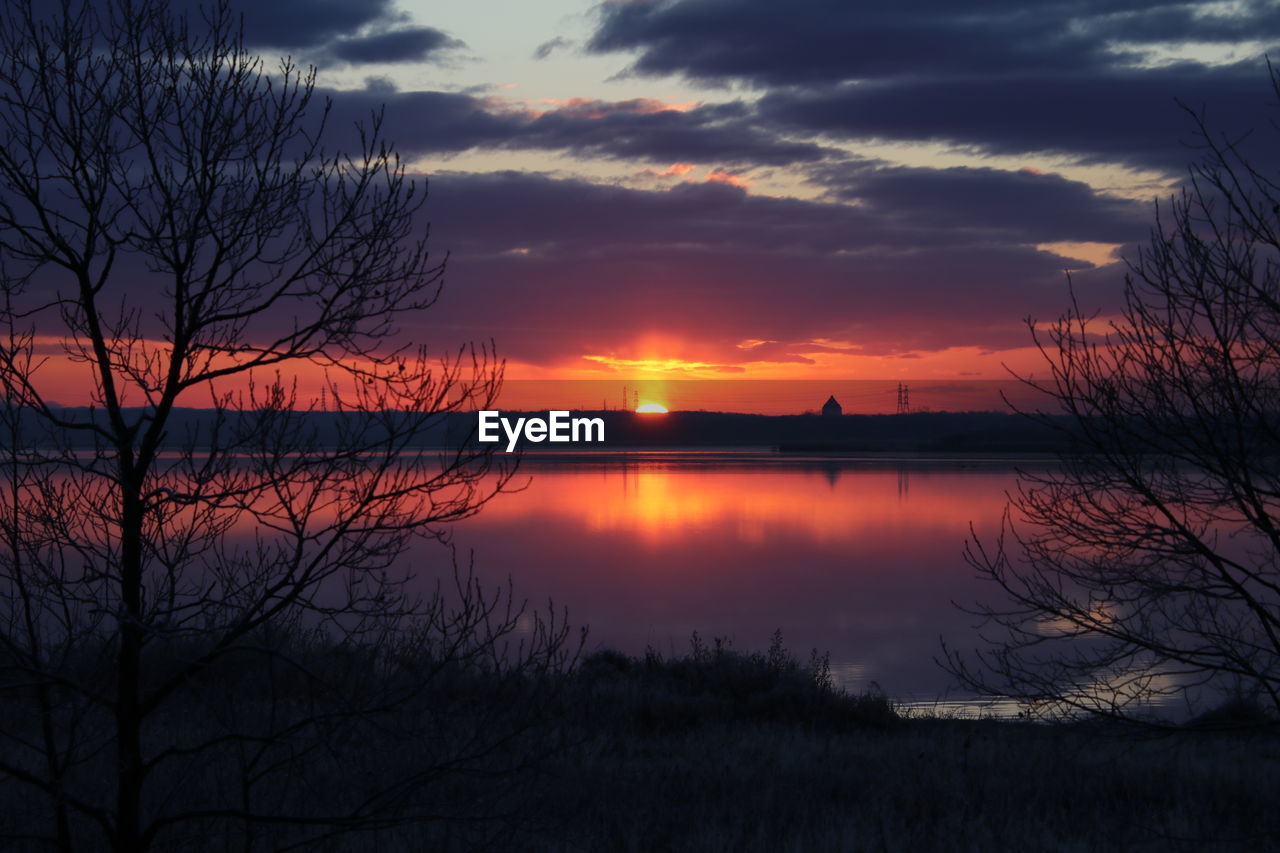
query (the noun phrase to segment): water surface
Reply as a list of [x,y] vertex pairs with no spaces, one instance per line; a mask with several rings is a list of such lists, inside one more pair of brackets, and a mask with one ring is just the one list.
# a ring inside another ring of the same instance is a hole
[[527,458],[517,481],[524,489],[497,497],[479,515],[456,526],[455,543],[474,552],[477,569],[489,580],[511,576],[520,594],[568,608],[571,622],[590,624],[589,648],[611,647],[638,654],[650,646],[664,653],[686,651],[694,630],[704,639],[725,637],[741,650],[763,650],[779,628],[788,647],[806,657],[812,647],[829,654],[838,681],[855,690],[876,684],[893,699],[930,702],[946,695],[952,679],[934,663],[941,637],[965,647],[974,645],[973,618],[953,606],[995,596],[996,591],[978,578],[961,556],[971,523],[980,534],[994,534],[1017,474],[1008,460],[946,459],[791,458],[765,453],[653,453]]

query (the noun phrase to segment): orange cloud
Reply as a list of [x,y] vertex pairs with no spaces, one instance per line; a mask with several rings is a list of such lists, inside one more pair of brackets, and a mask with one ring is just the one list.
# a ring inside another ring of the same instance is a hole
[[637,177],[649,179],[660,179],[672,177],[683,177],[697,168],[695,164],[676,162],[666,169],[661,171],[646,168],[637,173]]
[[532,109],[526,101],[494,95],[488,95],[477,101],[484,110],[502,115],[522,118],[528,120],[536,118],[542,112]]
[[[754,346],[734,345],[733,350],[719,352],[709,346],[690,352],[687,347],[629,348],[634,351],[589,354],[552,365],[509,360],[506,372],[507,379],[599,379],[612,376],[624,379],[656,378],[707,379],[734,376],[747,379],[816,380],[826,377],[844,379],[960,379],[1011,380],[1009,369],[1022,376],[1044,372],[1043,356],[1033,346],[995,351],[974,346],[874,355],[859,352],[856,344],[837,347],[800,343],[784,346],[762,342]],[[760,350],[778,348],[762,358]]]
[[588,355],[583,357],[611,371],[633,375],[683,375],[691,377],[729,373],[743,373],[746,369],[739,365],[689,360],[678,358],[650,358],[636,359],[622,358],[606,355]]
[[741,176],[722,171],[712,171],[706,177],[705,181],[725,184],[741,188],[746,188],[752,184]]

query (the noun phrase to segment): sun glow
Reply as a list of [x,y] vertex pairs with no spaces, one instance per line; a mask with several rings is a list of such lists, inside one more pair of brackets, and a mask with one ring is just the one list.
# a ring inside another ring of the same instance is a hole
[[649,414],[664,414],[669,412],[668,408],[658,403],[645,403],[640,405],[635,409],[636,413]]

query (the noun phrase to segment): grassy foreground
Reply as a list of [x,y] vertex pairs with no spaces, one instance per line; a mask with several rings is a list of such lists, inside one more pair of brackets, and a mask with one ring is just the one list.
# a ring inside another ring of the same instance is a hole
[[[192,682],[148,730],[150,741],[176,756],[157,768],[147,809],[154,816],[194,811],[198,819],[165,825],[150,849],[164,853],[300,850],[310,853],[524,851],[535,853],[882,851],[1280,851],[1280,731],[1272,724],[1232,730],[1189,729],[1163,732],[1097,725],[944,719],[899,713],[883,695],[853,696],[834,687],[824,659],[797,660],[776,640],[767,652],[746,654],[695,639],[689,653],[672,657],[596,652],[572,666],[498,666],[492,656],[469,656],[413,641],[401,649],[352,649],[292,635],[273,643],[277,657],[234,656]],[[76,737],[62,782],[82,803],[111,805],[112,750],[105,710],[58,705],[56,721]],[[49,803],[11,773],[0,777],[0,851],[51,851]],[[15,676],[0,697],[0,764],[39,768],[17,745],[38,742],[40,716]],[[92,819],[75,815],[68,850],[98,851],[110,846]],[[244,803],[213,812],[208,803]],[[262,819],[273,809],[288,821]],[[368,819],[369,803],[386,807]]]
[[1087,724],[1066,725],[903,717],[881,696],[852,697],[834,689],[821,659],[802,666],[775,645],[768,654],[741,655],[722,646],[705,647],[696,641],[690,655],[665,660],[653,654],[639,660],[608,651],[586,658],[565,698],[563,744],[538,790],[534,819],[512,840],[515,849],[546,851],[1009,851],[1280,850],[1280,814],[1274,807],[1280,785],[1280,734],[1274,728],[1228,731],[1189,730],[1160,733]]

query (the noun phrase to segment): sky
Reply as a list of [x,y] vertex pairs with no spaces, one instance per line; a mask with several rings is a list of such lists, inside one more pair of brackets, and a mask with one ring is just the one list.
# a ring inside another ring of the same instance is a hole
[[1042,369],[1026,323],[1058,317],[1068,302],[1067,270],[1083,306],[1106,317],[1118,310],[1126,258],[1134,260],[1154,221],[1154,202],[1175,189],[1198,154],[1190,107],[1222,133],[1264,132],[1274,101],[1264,56],[1280,44],[1280,4],[1270,2],[1183,3],[1137,0],[922,0],[892,4],[821,0],[587,0],[270,0],[237,0],[250,46],[268,58],[286,54],[317,67],[320,92],[333,99],[333,122],[346,125],[385,105],[384,129],[411,170],[427,180],[431,246],[449,255],[444,296],[406,335],[447,348],[464,340],[494,341],[512,379],[998,379]]

